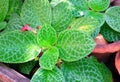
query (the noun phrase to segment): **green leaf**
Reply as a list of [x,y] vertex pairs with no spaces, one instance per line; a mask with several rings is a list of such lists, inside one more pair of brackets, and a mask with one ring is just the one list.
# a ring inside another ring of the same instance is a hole
[[22,0],[9,0],[9,7],[6,18],[8,21],[10,18],[11,14],[15,13],[20,14],[21,6],[22,8],[22,2],[23,4]]
[[35,74],[33,76],[30,82],[65,82],[63,75],[64,74],[60,71],[62,70],[60,70],[56,67],[52,70],[47,70],[40,68],[39,68]]
[[36,65],[36,62],[34,61],[30,61],[25,63],[16,64],[17,68],[17,70],[18,70],[23,73],[26,74],[30,74],[30,73],[35,65]]
[[15,31],[10,31],[2,34],[0,37],[0,48],[1,46],[0,51],[0,62],[13,63],[23,63],[29,61],[33,59],[39,54],[40,50],[36,41],[36,37],[33,33],[28,31],[23,33],[22,32],[18,30],[13,30]]
[[52,47],[52,48],[44,52],[42,56],[39,60],[40,67],[47,70],[52,70],[55,66],[55,65],[57,62],[59,55],[59,51],[56,47]]
[[65,61],[70,61],[68,62],[72,61],[76,61],[80,59],[85,57],[91,53],[95,46],[95,42],[94,41],[90,35],[87,35],[87,33],[83,31],[77,30],[66,30],[62,32],[61,32],[58,38],[57,45],[57,46],[59,49],[60,54],[59,54],[61,59],[63,59]]
[[43,25],[42,27],[38,32],[37,36],[37,40],[40,46],[45,47],[50,47],[50,46],[55,44],[56,42],[57,36],[56,32],[54,28],[48,25]]
[[88,8],[87,1],[85,0],[68,0],[72,5],[73,3],[74,8],[78,10],[85,11],[83,10],[88,10]]
[[59,32],[67,28],[70,22],[72,21],[73,17],[71,7],[71,5],[66,2],[62,2],[60,3],[56,6],[53,8],[53,12],[52,15],[53,13],[52,20],[52,25],[55,29],[55,30]]
[[96,28],[97,28],[99,23],[98,20],[95,19],[95,18],[81,17],[82,18],[78,18],[73,21],[69,26],[71,27],[69,28],[81,30],[86,32],[90,34],[91,35]]
[[[62,63],[61,68],[61,69],[63,72],[63,74],[65,78],[66,82],[108,82],[112,82],[111,73],[109,73],[109,71],[106,67],[101,64],[100,64],[97,62],[95,62],[99,64],[92,63],[94,62],[92,60],[87,58],[87,59],[84,58],[79,61],[69,63],[67,62]],[[106,77],[103,73],[104,71],[104,73],[108,73]],[[109,78],[109,80],[107,81],[106,80]],[[100,68],[98,67],[101,66]],[[103,72],[101,72],[102,70]],[[103,70],[104,69],[106,70]],[[104,78],[105,77],[107,78]]]
[[108,26],[109,25],[105,23],[102,27],[100,32],[107,41],[111,42],[120,40],[120,33],[118,32],[117,32]]
[[95,11],[102,11],[106,10],[109,6],[110,4],[110,0],[88,0],[88,4],[91,9]]
[[114,30],[118,32],[120,32],[120,6],[113,6],[115,7],[111,7],[105,12],[106,16],[105,16],[107,24]]
[[105,20],[104,14],[92,11],[86,11],[85,16],[86,17],[93,18],[97,20],[98,21],[98,25],[95,25],[98,27],[93,31],[92,36],[94,39],[99,33],[102,25],[104,24]]
[[0,0],[0,22],[4,20],[7,13],[9,4],[9,0]]
[[29,24],[31,27],[36,28],[37,26],[47,24],[51,24],[51,8],[48,0],[25,0],[25,1],[22,8],[21,13],[21,18],[24,24]]
[[91,61],[96,65],[98,69],[101,73],[104,81],[102,82],[113,82],[112,79],[112,75],[110,71],[105,65],[104,63],[99,63],[95,57],[90,57]]
[[7,22],[0,22],[0,30],[5,29],[7,24]]
[[7,28],[4,30],[8,31],[13,30],[18,30],[16,29],[20,30],[23,26],[22,21],[21,23],[20,16],[17,14],[15,13],[11,15],[10,18],[9,23],[8,21]]

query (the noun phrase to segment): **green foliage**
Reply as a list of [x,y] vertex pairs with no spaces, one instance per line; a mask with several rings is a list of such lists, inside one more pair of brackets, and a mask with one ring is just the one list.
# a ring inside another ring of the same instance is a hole
[[[64,82],[112,82],[112,78],[111,73],[103,64],[101,64],[94,60],[94,58],[86,59],[84,58],[79,61],[68,63],[69,62],[64,62],[61,66],[61,70],[63,71],[63,75],[64,75],[66,81]],[[104,72],[102,71],[105,70]],[[107,73],[109,74],[106,74]]]
[[21,16],[22,22],[25,24],[29,24],[31,27],[36,28],[38,26],[45,24],[51,24],[51,8],[48,0],[25,0],[25,2],[23,4],[21,12]]
[[[93,38],[95,38],[100,32],[109,42],[116,41],[120,40],[120,28],[119,30],[120,24],[119,25],[120,17],[119,18],[120,11],[120,7],[118,6],[108,8],[111,0],[0,0],[0,62],[8,63],[12,63],[16,64],[19,71],[26,74],[30,74],[31,71],[37,62],[39,62],[40,68],[36,71],[31,80],[31,82],[112,82],[112,75],[108,68],[102,63],[99,63],[95,57],[88,56],[92,51],[95,47],[95,43]],[[24,32],[19,31],[22,29],[25,29]],[[27,23],[29,27],[24,27]]]
[[94,41],[93,40],[90,36],[91,35],[87,35],[86,32],[82,31],[74,30],[66,30],[62,32],[61,32],[58,38],[57,45],[58,49],[59,47],[60,54],[60,58],[64,60],[65,61],[70,61],[68,62],[72,61],[76,61],[87,56],[89,54],[90,54],[93,49],[94,49],[95,45]]
[[7,23],[5,22],[0,22],[0,30],[2,30],[6,28]]
[[55,68],[51,70],[47,70],[40,68],[39,68],[32,78],[31,81],[32,82],[65,82],[63,74],[60,69],[59,70],[56,66]]
[[55,65],[57,62],[59,55],[59,51],[56,47],[52,47],[52,48],[44,52],[42,56],[39,60],[39,65],[40,63],[41,68],[49,70],[52,70],[55,66]]
[[118,32],[117,32],[108,26],[109,25],[105,23],[102,27],[100,32],[107,41],[111,42],[120,40],[120,33]]
[[91,9],[95,11],[102,11],[106,10],[109,6],[110,2],[110,0],[88,0],[88,4]]
[[12,31],[4,33],[1,37],[0,35],[0,44],[1,48],[0,49],[0,60],[1,62],[14,63],[21,63],[29,61],[35,58],[39,53],[39,49],[38,45],[36,41],[36,38],[34,34],[30,32],[27,32],[23,33],[18,30],[14,30],[16,31]]
[[107,24],[114,30],[118,32],[120,32],[120,6],[113,6],[115,7],[110,7],[105,13],[106,15],[105,16]]
[[42,27],[38,32],[37,36],[37,40],[40,46],[45,47],[49,47],[55,44],[57,37],[56,31],[55,31],[53,27],[46,25],[42,26]]

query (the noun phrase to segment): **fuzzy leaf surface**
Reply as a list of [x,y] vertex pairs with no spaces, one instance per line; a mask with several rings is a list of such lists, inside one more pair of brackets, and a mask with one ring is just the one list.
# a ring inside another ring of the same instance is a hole
[[73,17],[72,12],[70,5],[66,2],[62,2],[60,3],[56,6],[53,8],[52,15],[53,13],[52,20],[52,25],[56,31],[60,32],[61,31],[67,28],[69,24],[72,20]]
[[39,54],[40,50],[36,41],[36,37],[33,33],[28,31],[29,32],[25,32],[23,33],[19,30],[13,30],[15,31],[10,31],[2,34],[0,37],[0,47],[1,45],[0,52],[0,60],[1,62],[10,63],[23,63],[29,61],[33,59]]
[[95,46],[95,43],[91,36],[86,33],[86,32],[78,30],[64,30],[66,31],[61,32],[58,38],[57,45],[57,46],[59,49],[60,54],[59,52],[60,57],[62,60],[71,62],[72,61],[76,61],[80,59],[85,57],[91,53]]
[[30,82],[65,82],[63,74],[61,71],[62,70],[60,70],[56,67],[52,70],[47,70],[40,68],[39,68],[35,74],[33,76]]
[[52,47],[52,48],[44,52],[42,56],[39,60],[40,67],[47,70],[52,70],[55,66],[55,65],[57,62],[59,55],[59,51],[56,47]]
[[106,16],[105,16],[107,24],[114,30],[118,32],[120,32],[120,6],[113,6],[115,7],[111,7],[105,12]]
[[24,24],[25,26],[25,24],[29,24],[31,27],[36,28],[38,26],[45,24],[51,24],[51,16],[52,18],[51,13],[51,8],[50,4],[48,0],[25,0],[25,1],[22,7],[21,14],[21,18]]

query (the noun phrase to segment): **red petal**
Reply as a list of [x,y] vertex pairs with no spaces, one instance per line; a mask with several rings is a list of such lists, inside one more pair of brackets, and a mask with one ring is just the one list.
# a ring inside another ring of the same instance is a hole
[[21,28],[22,33],[23,32],[28,30],[32,30],[31,26],[30,28],[28,24],[27,24]]

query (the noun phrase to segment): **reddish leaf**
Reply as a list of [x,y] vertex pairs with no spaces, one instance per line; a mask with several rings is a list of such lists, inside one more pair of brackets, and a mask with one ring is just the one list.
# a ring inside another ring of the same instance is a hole
[[117,71],[118,69],[119,75],[120,73],[120,51],[118,52],[117,53],[115,59],[115,64]]
[[21,28],[22,33],[23,32],[29,30],[34,30],[30,27],[29,26],[27,23],[26,25]]

